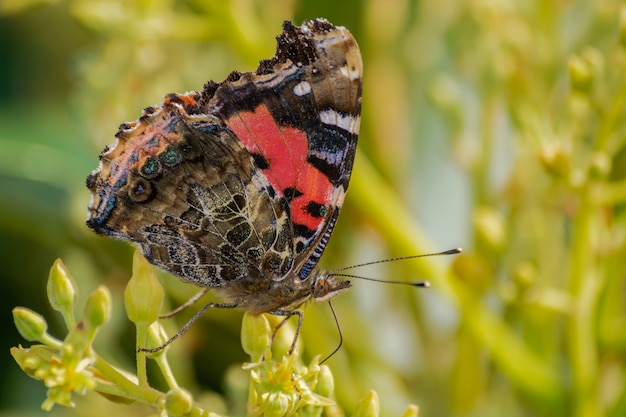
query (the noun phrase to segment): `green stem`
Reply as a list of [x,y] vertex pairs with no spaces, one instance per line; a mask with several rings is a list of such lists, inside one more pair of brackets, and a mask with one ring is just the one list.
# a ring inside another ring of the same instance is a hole
[[73,329],[76,325],[76,321],[72,310],[67,311],[69,310],[62,309],[61,312],[65,322],[68,329],[69,330]]
[[149,386],[148,382],[147,373],[147,353],[141,350],[143,348],[146,346],[148,333],[148,326],[143,323],[136,323],[136,361],[138,381],[140,386],[145,387]]
[[116,385],[109,383],[100,382],[96,382],[96,387],[95,385],[94,391],[104,394],[116,396],[122,398],[128,398],[129,396],[127,392]]
[[592,265],[592,257],[595,251],[594,244],[599,227],[594,220],[597,209],[591,202],[586,189],[581,196],[581,206],[574,220],[574,227],[575,233],[571,255],[570,274],[570,289],[572,297],[575,302],[573,312],[568,323],[568,341],[572,370],[573,386],[572,401],[574,405],[574,415],[582,417],[592,417],[601,415],[597,405],[597,391],[595,387],[597,380],[597,353],[595,345],[594,314],[600,285],[601,275]]
[[100,383],[96,388],[102,392],[121,396],[150,405],[156,406],[164,395],[158,391],[146,386],[141,386],[136,384],[127,378],[120,372],[98,355],[96,355],[93,367],[104,376],[112,383],[119,388],[119,391],[110,386],[112,385]]
[[179,388],[179,386],[168,362],[167,357],[164,352],[152,359],[156,362],[160,369],[162,374],[164,377],[170,389]]
[[61,351],[63,347],[63,342],[53,337],[47,333],[44,333],[40,341],[41,343],[50,347],[58,351]]

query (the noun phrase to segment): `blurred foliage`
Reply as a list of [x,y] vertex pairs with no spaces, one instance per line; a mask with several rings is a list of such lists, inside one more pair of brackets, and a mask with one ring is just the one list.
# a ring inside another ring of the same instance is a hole
[[[1,308],[4,351],[22,342],[9,317],[16,304],[45,312],[45,276],[54,259],[61,256],[87,293],[92,293],[105,276],[113,298],[112,322],[101,331],[99,350],[123,366],[133,362],[132,330],[121,308],[122,291],[130,274],[131,247],[90,235],[83,223],[88,197],[83,178],[97,166],[97,153],[112,140],[118,124],[137,118],[142,108],[159,102],[167,92],[198,89],[209,79],[221,80],[233,69],[252,70],[260,59],[270,56],[283,19],[299,22],[321,16],[350,29],[360,43],[366,70],[360,147],[344,212],[322,263],[330,268],[391,256],[415,254],[464,245],[465,253],[452,260],[430,258],[361,270],[363,275],[392,279],[431,279],[434,289],[422,292],[361,282],[335,302],[345,345],[328,363],[334,374],[336,399],[343,409],[351,411],[370,388],[379,392],[381,415],[400,415],[409,403],[417,403],[423,416],[626,416],[626,143],[625,121],[626,83],[626,10],[618,0],[540,2],[519,0],[416,1],[166,0],[127,2],[119,0],[0,0],[0,181]],[[199,395],[236,404],[237,367],[246,359],[239,343],[240,313],[213,310],[170,350],[170,361],[181,385]],[[8,354],[0,360],[1,415],[35,415],[46,392],[23,375]],[[325,306],[308,306],[301,340],[310,356],[331,352],[338,340],[332,317]],[[51,415],[137,415],[138,409],[109,403],[87,394],[72,412],[55,408]],[[194,290],[164,275],[168,304],[181,304]],[[51,333],[60,332],[61,322],[49,323]]]

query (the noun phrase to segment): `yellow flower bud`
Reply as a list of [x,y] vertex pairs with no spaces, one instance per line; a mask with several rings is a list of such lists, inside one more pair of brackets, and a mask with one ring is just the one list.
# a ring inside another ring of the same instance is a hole
[[85,321],[93,328],[96,328],[103,325],[110,319],[111,313],[111,296],[109,290],[103,286],[99,286],[90,296],[87,301],[84,310]]
[[14,323],[21,336],[28,341],[42,341],[47,331],[47,323],[43,317],[37,313],[29,309],[22,307],[17,307],[13,309]]
[[144,323],[148,325],[154,322],[158,319],[163,304],[164,296],[164,291],[152,267],[139,251],[136,251],[133,260],[133,274],[126,287],[124,294],[124,300],[128,318],[134,323]]
[[405,411],[400,417],[418,417],[419,413],[419,409],[416,405],[412,404],[408,406],[408,407]]
[[364,398],[358,403],[356,409],[353,414],[353,417],[379,417],[379,401],[376,392],[372,390],[368,392]]
[[186,391],[182,389],[178,388],[174,388],[167,393],[165,399],[165,410],[169,416],[176,417],[183,416],[190,413],[192,409],[193,405],[193,400],[191,395]]
[[269,323],[267,319],[264,315],[255,315],[246,313],[243,319],[241,331],[241,338],[243,349],[251,358],[253,362],[259,362],[266,352],[269,345],[270,345],[271,331]]

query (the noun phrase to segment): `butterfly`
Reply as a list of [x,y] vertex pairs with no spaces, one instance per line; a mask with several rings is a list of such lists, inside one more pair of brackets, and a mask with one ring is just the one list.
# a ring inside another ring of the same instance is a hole
[[189,283],[214,291],[223,302],[209,307],[237,308],[255,314],[268,313],[287,317],[298,314],[298,330],[304,317],[299,307],[308,300],[326,301],[350,288],[350,283],[318,268],[318,264],[335,227],[349,184],[359,134],[363,67],[358,45],[348,30],[317,18],[300,26],[285,21],[274,57],[261,61],[255,72],[233,72],[220,84],[209,80],[200,92],[167,95],[160,105],[146,108],[139,120],[121,125],[116,135],[117,143],[100,153],[100,166],[86,179],[91,195],[87,219],[87,226],[98,234],[135,243],[151,263]]

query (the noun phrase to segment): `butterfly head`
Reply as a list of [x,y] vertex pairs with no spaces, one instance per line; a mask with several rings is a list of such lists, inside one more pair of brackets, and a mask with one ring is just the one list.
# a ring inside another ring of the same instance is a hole
[[324,271],[321,271],[316,274],[312,283],[311,296],[312,299],[319,303],[327,301],[352,287],[350,281],[336,279],[334,275]]

